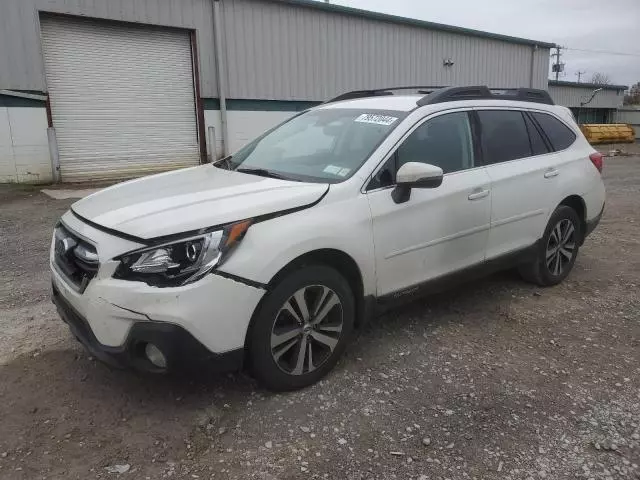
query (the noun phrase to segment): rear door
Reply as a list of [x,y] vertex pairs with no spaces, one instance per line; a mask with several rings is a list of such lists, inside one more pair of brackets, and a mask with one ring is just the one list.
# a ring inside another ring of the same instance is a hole
[[[484,261],[490,218],[490,182],[484,167],[478,164],[474,148],[469,112],[459,111],[431,117],[413,129],[376,173],[367,188],[367,197],[371,208],[375,249],[378,296],[401,291],[407,288]],[[395,185],[395,171],[406,162],[423,162],[441,167],[445,174],[441,186],[431,189],[412,188],[409,200],[403,203],[395,203],[391,193]]]
[[553,192],[557,179],[558,171],[555,165],[556,161],[546,139],[528,113],[515,109],[478,109],[476,113],[479,125],[482,154],[492,186],[491,226],[487,248],[487,259],[493,258],[523,249],[532,245],[542,236],[551,206],[550,196]]

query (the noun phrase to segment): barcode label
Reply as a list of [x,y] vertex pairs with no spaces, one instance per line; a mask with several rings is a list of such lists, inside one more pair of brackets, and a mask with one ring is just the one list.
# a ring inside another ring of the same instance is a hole
[[363,114],[355,119],[355,122],[376,124],[388,126],[394,123],[398,118],[396,117],[382,115],[376,114]]

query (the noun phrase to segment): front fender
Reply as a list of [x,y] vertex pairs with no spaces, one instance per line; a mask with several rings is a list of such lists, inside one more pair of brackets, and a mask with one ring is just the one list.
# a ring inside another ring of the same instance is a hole
[[239,247],[219,269],[224,272],[267,285],[279,271],[300,256],[320,249],[332,249],[341,251],[353,258],[360,270],[362,276],[364,295],[375,295],[375,260],[370,209],[365,196],[334,202],[322,203],[311,208],[258,223],[251,226]]

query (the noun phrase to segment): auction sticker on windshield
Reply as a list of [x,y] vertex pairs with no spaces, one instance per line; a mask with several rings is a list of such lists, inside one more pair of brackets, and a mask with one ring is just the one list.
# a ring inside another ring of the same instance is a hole
[[323,172],[332,174],[336,175],[341,171],[341,167],[332,165],[329,165],[324,168]]
[[398,119],[397,117],[375,114],[362,114],[354,120],[355,122],[376,124],[388,126],[394,123]]

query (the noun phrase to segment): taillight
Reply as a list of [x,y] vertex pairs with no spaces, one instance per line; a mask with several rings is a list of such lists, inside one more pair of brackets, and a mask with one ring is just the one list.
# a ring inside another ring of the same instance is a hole
[[593,152],[589,157],[591,161],[596,168],[601,174],[603,167],[603,157],[602,153],[598,152]]

